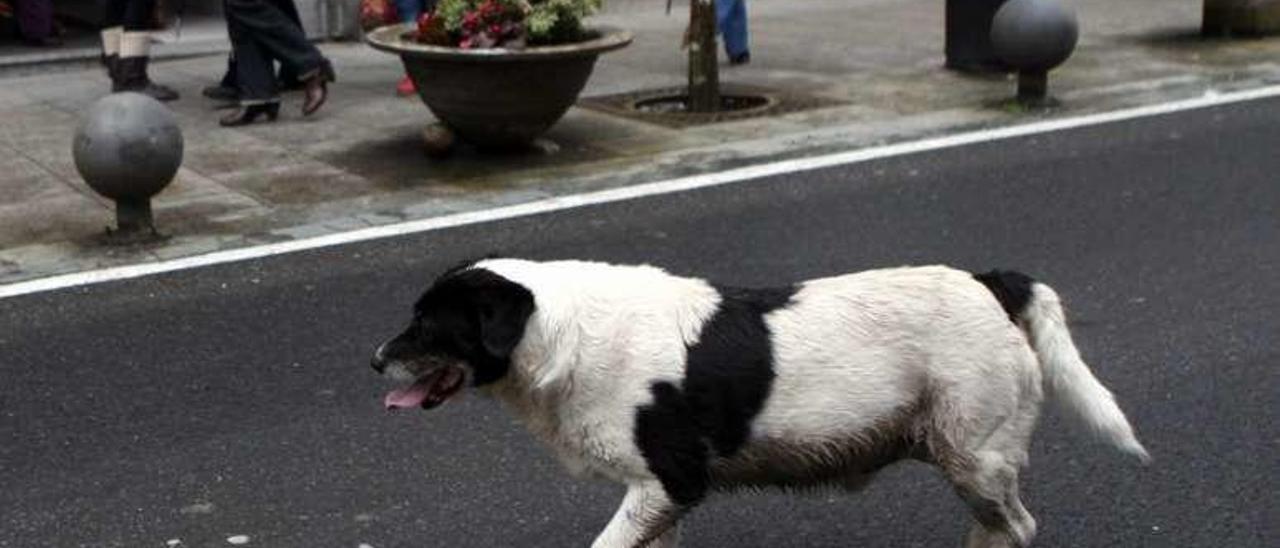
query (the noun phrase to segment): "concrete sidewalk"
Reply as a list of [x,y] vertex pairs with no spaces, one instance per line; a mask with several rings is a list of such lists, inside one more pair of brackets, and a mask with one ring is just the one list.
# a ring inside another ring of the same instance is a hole
[[[93,194],[77,176],[69,151],[79,115],[108,88],[106,78],[96,70],[0,79],[0,284],[107,266],[167,259],[614,187],[763,162],[986,127],[1023,123],[1035,118],[1077,115],[1280,83],[1280,40],[1203,41],[1197,38],[1201,4],[1196,0],[1074,1],[1081,18],[1082,38],[1075,56],[1052,76],[1051,87],[1064,104],[1053,111],[1030,113],[1007,107],[1014,88],[1010,79],[964,76],[943,70],[943,2],[936,0],[751,0],[752,65],[723,70],[725,82],[817,97],[829,106],[790,114],[675,130],[578,107],[547,135],[561,148],[554,154],[486,155],[465,151],[441,161],[423,155],[418,134],[432,117],[418,100],[396,98],[391,91],[402,70],[397,59],[360,44],[324,45],[339,70],[330,103],[312,120],[298,116],[299,96],[287,97],[282,121],[233,130],[217,127],[218,111],[198,93],[219,75],[225,59],[218,55],[155,64],[154,79],[178,87],[185,97],[173,105],[186,137],[186,159],[175,183],[154,201],[159,229],[172,237],[165,244],[110,249],[95,242],[114,215],[110,204]],[[597,19],[635,31],[633,46],[602,58],[585,94],[592,97],[682,84],[686,57],[677,47],[687,10],[664,16],[662,2],[618,2]]]

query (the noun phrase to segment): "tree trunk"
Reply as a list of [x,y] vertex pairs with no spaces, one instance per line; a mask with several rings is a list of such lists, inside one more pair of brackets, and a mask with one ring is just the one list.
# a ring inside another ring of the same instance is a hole
[[693,112],[713,112],[720,109],[720,96],[716,31],[716,12],[714,0],[691,0],[690,25],[688,87],[689,102],[688,109]]

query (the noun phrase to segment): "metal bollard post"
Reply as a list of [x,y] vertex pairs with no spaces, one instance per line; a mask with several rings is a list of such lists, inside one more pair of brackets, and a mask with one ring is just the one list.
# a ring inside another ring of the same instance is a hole
[[1008,68],[994,52],[990,39],[991,25],[995,14],[1008,0],[946,0],[945,40],[946,68],[966,72],[1008,72]]
[[1280,0],[1204,0],[1203,8],[1202,35],[1207,37],[1256,36],[1280,32]]
[[1075,47],[1078,39],[1078,23],[1075,13],[1054,0],[1011,0],[996,13],[990,35],[994,49],[1003,61],[1018,71],[1018,82],[1017,101],[1025,105],[1038,107],[1053,103],[1048,94],[1048,72],[1068,59]]
[[150,242],[163,239],[155,229],[150,199],[170,184],[180,167],[184,149],[184,141],[175,117],[164,105],[147,96],[136,93],[118,93],[99,100],[86,113],[74,136],[72,152],[76,168],[91,189],[116,202],[116,229],[108,229],[106,242],[112,244],[128,244]]

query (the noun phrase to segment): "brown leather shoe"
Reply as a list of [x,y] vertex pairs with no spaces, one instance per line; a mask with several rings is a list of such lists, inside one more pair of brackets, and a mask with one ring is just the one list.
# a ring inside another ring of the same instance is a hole
[[315,113],[327,100],[327,84],[336,79],[331,64],[326,60],[312,75],[303,80],[305,95],[302,111],[303,116],[309,116]]

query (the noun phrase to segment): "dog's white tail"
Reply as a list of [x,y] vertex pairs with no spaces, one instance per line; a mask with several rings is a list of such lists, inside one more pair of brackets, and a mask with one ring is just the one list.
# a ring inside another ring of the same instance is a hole
[[1031,297],[1019,317],[1042,367],[1046,387],[1057,399],[1071,409],[1096,433],[1123,451],[1132,454],[1147,463],[1151,457],[1137,439],[1130,424],[1116,402],[1111,392],[1100,383],[1082,359],[1070,335],[1059,298],[1055,291],[1045,284],[1036,282],[1031,285]]

